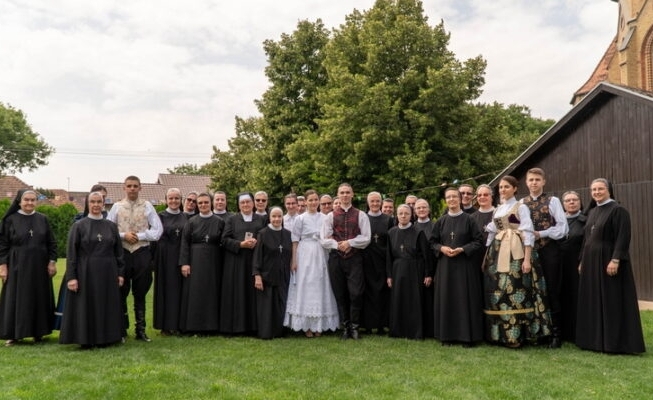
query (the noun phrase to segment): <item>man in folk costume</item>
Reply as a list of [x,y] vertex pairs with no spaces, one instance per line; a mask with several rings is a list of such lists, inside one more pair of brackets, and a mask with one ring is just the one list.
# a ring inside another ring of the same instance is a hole
[[126,331],[129,325],[129,320],[127,306],[127,298],[131,289],[134,297],[135,327],[136,339],[148,342],[152,340],[145,334],[145,299],[153,280],[150,264],[152,256],[149,244],[158,240],[162,234],[163,230],[161,222],[152,204],[145,200],[139,199],[139,193],[141,189],[140,179],[135,176],[128,176],[124,182],[125,198],[114,204],[109,213],[107,219],[117,224],[124,251],[125,273],[123,286],[121,288],[121,298],[123,317],[123,342],[126,337]]
[[544,171],[540,168],[531,168],[527,173],[526,181],[530,194],[521,201],[529,208],[534,228],[534,235],[535,239],[534,250],[538,253],[549,295],[549,305],[551,310],[552,328],[552,338],[549,348],[561,348],[561,306],[562,266],[558,241],[564,238],[568,232],[568,226],[566,216],[560,200],[556,197],[543,192],[546,181]]
[[338,308],[341,323],[343,327],[343,332],[341,339],[359,339],[360,312],[362,307],[364,286],[362,250],[371,242],[371,231],[368,215],[352,206],[352,200],[354,193],[350,184],[342,183],[338,188],[338,197],[341,201],[340,206],[326,216],[321,233],[322,246],[330,251],[328,269],[330,280]]

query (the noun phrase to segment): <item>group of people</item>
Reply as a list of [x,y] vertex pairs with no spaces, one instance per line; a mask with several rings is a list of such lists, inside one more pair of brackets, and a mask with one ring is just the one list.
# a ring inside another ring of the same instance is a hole
[[[166,209],[157,214],[152,204],[139,198],[140,180],[132,175],[124,181],[125,197],[104,214],[104,188],[94,186],[87,199],[87,210],[69,231],[66,273],[59,295],[60,343],[76,343],[88,348],[125,342],[129,325],[127,298],[133,292],[136,340],[150,341],[145,329],[145,297],[154,281],[154,326],[163,335],[196,334],[257,335],[264,340],[282,336],[290,329],[311,338],[339,329],[341,339],[360,339],[361,332],[413,339],[435,338],[445,345],[474,346],[483,341],[514,348],[529,343],[558,348],[564,340],[576,343],[580,348],[602,352],[637,354],[645,351],[632,270],[629,260],[630,214],[613,199],[611,185],[603,178],[591,182],[592,205],[584,213],[578,192],[565,192],[561,200],[544,192],[545,173],[537,167],[527,172],[526,181],[530,194],[517,201],[518,181],[505,175],[498,184],[499,202],[494,201],[494,192],[489,185],[452,187],[445,190],[446,213],[433,221],[428,201],[410,195],[395,211],[393,202],[375,191],[367,194],[367,212],[354,207],[352,185],[341,183],[334,197],[309,190],[302,196],[291,194],[284,197],[285,215],[281,207],[268,207],[268,195],[264,191],[237,194],[238,212],[228,212],[226,193],[188,193],[185,198],[177,188],[166,192]],[[51,277],[56,273],[56,244],[46,217],[34,211],[36,192],[21,192],[3,218],[0,230],[0,278],[4,281],[0,299],[0,336],[8,347],[28,336],[37,341],[52,331],[55,308]]]

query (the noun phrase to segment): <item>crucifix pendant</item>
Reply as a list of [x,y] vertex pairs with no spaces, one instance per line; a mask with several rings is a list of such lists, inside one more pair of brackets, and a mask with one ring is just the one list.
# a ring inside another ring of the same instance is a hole
[[404,245],[402,244],[401,243],[400,248],[401,252],[404,252]]
[[206,243],[208,243],[209,239],[209,235],[207,233],[204,238]]
[[378,244],[378,240],[379,236],[378,234],[374,234],[374,239],[376,244]]
[[280,254],[281,254],[283,250],[283,247],[280,243],[279,248],[279,250]]
[[450,233],[450,237],[453,243],[454,239],[455,241],[455,236],[456,236],[454,232],[453,231]]
[[178,237],[180,233],[180,229],[178,227],[175,231],[177,237]]
[[99,243],[100,242],[102,241],[102,236],[99,232],[96,237],[97,237]]
[[31,229],[28,231],[30,235],[30,237],[33,237],[33,230]]

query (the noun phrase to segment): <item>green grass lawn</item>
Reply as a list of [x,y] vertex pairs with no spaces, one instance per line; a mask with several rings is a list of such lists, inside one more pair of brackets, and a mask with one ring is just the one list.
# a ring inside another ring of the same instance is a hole
[[[533,399],[649,399],[653,394],[653,357],[650,352],[639,356],[608,355],[578,350],[574,345],[566,343],[559,350],[531,347],[515,350],[484,345],[475,348],[443,347],[436,340],[414,341],[367,335],[361,341],[341,341],[334,334],[308,340],[300,335],[268,341],[243,337],[162,337],[149,327],[148,334],[154,339],[150,344],[133,340],[133,328],[127,344],[103,349],[82,350],[76,345],[58,345],[56,332],[39,345],[28,341],[10,348],[0,348],[0,399],[249,399]],[[653,352],[653,311],[643,311],[642,316],[648,350]],[[60,265],[56,288],[65,268]]]

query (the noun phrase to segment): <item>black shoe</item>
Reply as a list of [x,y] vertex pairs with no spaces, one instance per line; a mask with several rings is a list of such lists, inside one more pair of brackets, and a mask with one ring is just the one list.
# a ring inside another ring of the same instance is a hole
[[351,338],[350,333],[348,328],[344,328],[342,334],[340,338],[342,340],[346,340]]
[[350,338],[354,340],[359,340],[360,338],[358,329],[352,329],[350,334]]
[[359,340],[360,338],[359,334],[358,325],[356,325],[352,324],[351,328],[349,330],[349,335],[351,339],[355,340]]
[[121,344],[125,344],[126,342],[126,338],[127,340],[126,336],[122,336],[120,342]]
[[561,348],[562,344],[562,341],[560,337],[555,336],[555,337],[552,338],[550,343],[548,347],[551,349],[556,349]]
[[140,340],[146,342],[151,342],[151,340],[147,335],[145,332],[137,332],[136,335],[136,340]]

